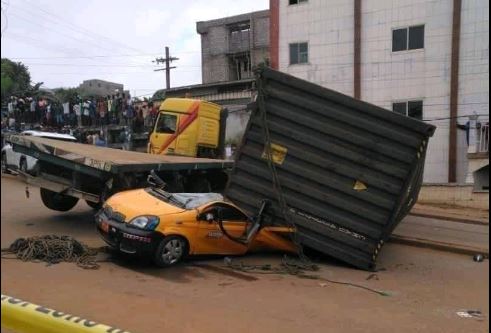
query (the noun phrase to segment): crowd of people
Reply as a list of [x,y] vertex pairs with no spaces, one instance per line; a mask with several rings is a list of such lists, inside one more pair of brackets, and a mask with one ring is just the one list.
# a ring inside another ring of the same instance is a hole
[[130,126],[136,132],[143,131],[146,127],[150,127],[154,122],[158,112],[157,107],[151,103],[133,103],[130,97],[122,94],[104,96],[102,97],[89,97],[85,98],[77,97],[67,101],[60,101],[52,97],[39,97],[41,98],[11,96],[7,104],[7,114],[1,117],[6,119],[1,125],[12,128],[18,127],[22,124],[39,125],[46,127],[64,128],[68,126],[73,128],[86,126],[123,125]]

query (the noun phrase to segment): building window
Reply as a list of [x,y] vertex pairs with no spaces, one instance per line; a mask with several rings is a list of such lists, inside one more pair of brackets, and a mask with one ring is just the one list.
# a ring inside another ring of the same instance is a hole
[[99,82],[98,85],[99,89],[101,86],[101,84]]
[[419,25],[405,28],[397,29],[392,30],[392,51],[394,52],[408,50],[419,49],[424,48],[424,25]]
[[293,5],[309,1],[307,0],[289,0],[289,5]]
[[420,120],[424,119],[423,118],[423,101],[421,100],[416,100],[418,101],[397,102],[393,103],[392,108],[394,112],[407,116]]
[[294,43],[289,45],[290,55],[290,64],[299,64],[308,63],[308,43]]

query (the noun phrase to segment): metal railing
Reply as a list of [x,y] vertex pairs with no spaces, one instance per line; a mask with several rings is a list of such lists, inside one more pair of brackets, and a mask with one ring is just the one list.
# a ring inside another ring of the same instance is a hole
[[487,124],[483,124],[478,131],[479,135],[478,140],[479,138],[478,145],[478,152],[489,152],[489,123]]

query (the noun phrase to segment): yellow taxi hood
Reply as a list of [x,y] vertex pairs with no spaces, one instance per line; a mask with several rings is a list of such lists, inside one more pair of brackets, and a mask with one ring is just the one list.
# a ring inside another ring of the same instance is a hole
[[139,189],[135,190],[125,191],[112,195],[105,203],[112,208],[116,212],[124,214],[126,222],[137,216],[144,215],[152,215],[159,216],[184,212],[186,210],[165,202],[162,200],[150,194],[144,189]]

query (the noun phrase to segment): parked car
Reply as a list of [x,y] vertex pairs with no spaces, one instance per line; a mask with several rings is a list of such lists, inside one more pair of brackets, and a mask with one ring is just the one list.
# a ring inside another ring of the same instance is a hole
[[[37,163],[37,159],[28,155],[26,155],[14,151],[12,145],[9,141],[7,137],[3,146],[1,150],[1,157],[2,169],[3,171],[14,170],[19,170],[26,173],[30,173],[34,172]],[[20,133],[20,135],[46,138],[50,139],[66,141],[77,142],[76,138],[72,135],[55,133],[38,131],[32,130],[27,130]]]
[[[130,254],[149,256],[157,266],[163,267],[174,265],[188,255],[242,255],[249,251],[266,250],[277,250],[287,252],[296,252],[296,247],[290,238],[294,229],[282,226],[263,226],[263,214],[267,204],[263,205],[256,216],[250,217],[233,203],[225,201],[219,193],[170,193],[164,190],[160,179],[158,186],[150,180],[151,187],[120,192],[109,198],[95,217],[97,228],[104,241],[116,250]],[[151,178],[159,178],[154,173]]]

